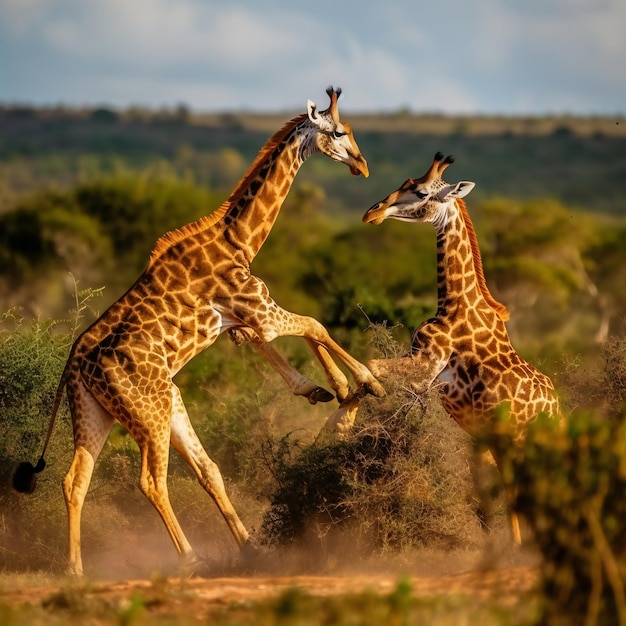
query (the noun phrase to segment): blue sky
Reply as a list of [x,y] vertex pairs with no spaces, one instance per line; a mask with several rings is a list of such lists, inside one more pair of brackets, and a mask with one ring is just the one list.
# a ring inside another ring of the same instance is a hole
[[626,114],[626,0],[441,0],[432,3],[413,0],[53,0],[0,0],[0,103],[173,107],[182,102],[199,111],[234,110],[284,111],[304,109],[308,97],[324,105],[327,84],[343,87],[342,108],[357,111],[393,111],[405,107],[417,112],[504,114]]

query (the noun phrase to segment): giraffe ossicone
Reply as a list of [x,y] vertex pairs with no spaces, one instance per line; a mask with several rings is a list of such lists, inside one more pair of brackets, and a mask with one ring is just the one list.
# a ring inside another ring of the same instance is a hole
[[[410,355],[394,359],[380,359],[369,362],[370,369],[383,380],[395,371],[413,372],[415,379],[414,390],[420,394],[437,381],[442,404],[451,417],[472,436],[485,434],[495,427],[501,407],[508,404],[507,421],[514,444],[519,445],[524,440],[527,424],[542,414],[561,420],[558,398],[551,379],[520,357],[510,342],[505,323],[509,316],[506,307],[495,300],[487,287],[477,238],[463,198],[473,189],[475,183],[466,181],[450,185],[442,179],[443,172],[455,159],[437,153],[432,164],[424,176],[406,181],[396,190],[370,208],[363,217],[365,223],[379,224],[388,219],[412,222],[428,222],[435,226],[437,237],[437,280],[438,302],[435,316],[421,324],[414,333]],[[512,514],[511,519],[514,538],[517,543],[522,542],[516,516]]]
[[23,463],[13,483],[19,490],[32,491],[34,474],[44,468],[43,460],[63,393],[67,392],[74,432],[74,456],[63,484],[69,523],[69,568],[77,575],[83,574],[80,536],[81,512],[96,460],[115,420],[124,426],[137,443],[141,454],[140,488],[159,513],[179,554],[186,560],[192,559],[193,552],[171,506],[167,486],[168,457],[170,444],[183,456],[219,509],[241,549],[250,545],[249,534],[228,498],[219,468],[208,456],[193,429],[179,390],[171,378],[192,358],[213,343],[222,331],[230,331],[236,338],[249,340],[285,379],[295,393],[300,392],[312,401],[329,399],[321,389],[297,374],[267,342],[279,336],[302,336],[317,356],[339,401],[344,401],[352,394],[346,377],[333,359],[340,360],[353,376],[359,393],[384,394],[384,389],[368,369],[339,346],[317,320],[283,310],[270,296],[267,286],[250,272],[250,264],[268,236],[298,170],[307,158],[318,152],[347,165],[353,174],[370,174],[349,125],[340,120],[337,103],[340,91],[329,87],[330,106],[322,112],[310,105],[307,112],[291,120],[269,139],[228,199],[216,211],[158,239],[147,268],[131,287],[74,341],[56,394],[48,432],[38,467]]

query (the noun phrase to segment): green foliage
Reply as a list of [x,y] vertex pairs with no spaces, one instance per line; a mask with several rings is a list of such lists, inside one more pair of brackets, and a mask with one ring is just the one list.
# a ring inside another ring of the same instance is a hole
[[513,281],[516,285],[527,281],[551,291],[561,290],[566,295],[574,288],[580,288],[581,280],[579,253],[593,232],[589,215],[577,213],[574,218],[571,210],[559,202],[549,199],[538,199],[522,203],[501,199],[483,203],[474,213],[480,226],[480,244],[486,267],[493,269],[493,278],[498,285]]
[[586,413],[574,413],[570,417],[567,431],[556,432],[550,421],[539,420],[530,428],[527,442],[519,454],[512,454],[505,437],[499,441],[500,453],[504,455],[503,473],[505,482],[517,490],[516,508],[530,523],[536,543],[542,555],[541,578],[544,619],[542,623],[553,625],[593,625],[625,623],[626,617],[626,598],[623,580],[626,573],[626,513],[623,496],[626,485],[626,440],[625,421],[616,426]]
[[476,228],[488,285],[493,295],[507,306],[511,314],[507,327],[514,344],[523,356],[536,363],[547,361],[550,371],[565,354],[588,354],[597,347],[594,340],[601,322],[598,312],[598,290],[590,280],[583,256],[585,250],[597,237],[597,223],[587,214],[575,212],[556,200],[546,198],[523,202],[516,202],[509,199],[494,199],[470,208]]
[[[22,300],[28,302],[64,269],[76,276],[80,282],[90,284],[106,280],[113,294],[127,287],[137,277],[147,264],[150,252],[156,241],[165,231],[174,229],[210,212],[219,205],[221,198],[205,189],[181,180],[170,174],[162,175],[146,172],[140,176],[121,175],[79,184],[70,190],[39,193],[19,203],[0,217],[0,283],[5,285],[7,293],[23,291]],[[57,314],[68,304],[63,300],[48,312]],[[5,304],[12,303],[9,295]]]
[[75,200],[81,211],[98,221],[102,230],[112,243],[113,253],[120,264],[130,265],[129,269],[138,274],[146,264],[151,250],[157,238],[167,231],[172,230],[211,212],[219,205],[216,197],[204,189],[181,180],[174,176],[157,176],[147,174],[140,176],[120,176],[78,185],[74,191]]
[[626,226],[621,223],[608,222],[602,221],[597,226],[594,232],[594,236],[582,250],[583,261],[590,278],[590,286],[597,291],[596,301],[599,314],[604,317],[608,323],[607,333],[617,336],[622,336],[626,331],[626,320],[623,313],[626,309],[626,290],[618,287],[626,284],[626,247],[624,243],[626,235]]
[[11,290],[23,283],[35,279],[38,273],[49,271],[50,265],[61,265],[69,271],[85,269],[90,272],[94,267],[103,264],[106,268],[111,252],[107,240],[100,232],[100,223],[92,216],[82,213],[73,194],[62,192],[45,192],[18,205],[15,209],[0,216],[0,258],[1,276]]
[[27,323],[13,310],[0,316],[0,428],[3,433],[0,448],[0,482],[5,483],[12,472],[16,460],[38,459],[46,426],[45,417],[49,412],[64,365],[69,346],[67,337],[54,332],[57,323],[52,321]]
[[57,548],[61,539],[61,528],[46,521],[64,514],[60,490],[60,474],[59,461],[66,456],[63,440],[71,437],[71,429],[63,419],[58,420],[56,437],[52,440],[49,453],[52,460],[44,478],[39,480],[39,494],[46,506],[30,508],[32,503],[12,490],[12,475],[18,463],[25,461],[34,462],[39,458],[48,424],[47,419],[69,347],[67,335],[56,332],[56,322],[26,322],[12,310],[0,317],[0,429],[3,434],[0,440],[0,543],[5,548],[0,551],[0,568],[44,567],[48,569],[63,558]]
[[612,418],[596,410],[577,410],[568,415],[564,428],[551,419],[539,419],[530,426],[527,439],[522,449],[514,449],[505,420],[489,438],[503,460],[501,465],[504,482],[516,495],[515,508],[529,523],[533,532],[533,539],[541,554],[541,600],[544,624],[551,626],[581,624],[592,626],[626,623],[626,508],[623,495],[626,488],[626,419],[623,377],[626,366],[626,339],[606,348],[603,371],[594,373],[593,379]]
[[[392,325],[401,324],[408,329],[414,328],[433,312],[436,306],[436,255],[434,233],[427,228],[409,228],[406,224],[390,223],[378,228],[362,225],[349,228],[320,243],[312,249],[307,259],[307,266],[301,275],[297,288],[316,298],[320,306],[319,318],[333,333],[339,341],[358,354],[362,354],[363,332],[370,324],[388,322]],[[405,331],[405,341],[411,336]]]

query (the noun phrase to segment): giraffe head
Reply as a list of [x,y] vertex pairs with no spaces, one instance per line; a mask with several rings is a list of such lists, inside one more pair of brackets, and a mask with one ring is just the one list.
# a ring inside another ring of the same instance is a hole
[[394,219],[403,221],[424,222],[433,222],[436,226],[446,219],[447,204],[457,198],[462,198],[474,188],[475,182],[462,181],[456,184],[449,184],[442,180],[442,173],[455,159],[451,156],[445,157],[439,152],[435,155],[433,163],[425,175],[420,178],[410,179],[403,183],[400,188],[370,208],[363,217],[363,221],[367,223],[379,224],[386,219]]
[[363,174],[364,178],[369,176],[369,172],[366,160],[362,155],[353,135],[350,124],[341,122],[338,109],[338,99],[341,93],[341,88],[334,89],[331,85],[326,91],[330,98],[330,105],[325,111],[318,111],[316,104],[309,100],[307,105],[308,117],[316,131],[314,140],[316,149],[336,161],[347,164],[353,175]]

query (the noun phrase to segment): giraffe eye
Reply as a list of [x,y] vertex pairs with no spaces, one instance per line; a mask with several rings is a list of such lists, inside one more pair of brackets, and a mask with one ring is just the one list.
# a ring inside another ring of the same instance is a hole
[[416,189],[415,194],[419,199],[425,199],[428,195],[428,193],[426,191],[422,190],[417,190]]
[[333,133],[333,138],[338,139],[346,135],[346,133],[345,132],[341,132],[337,130],[336,129]]

